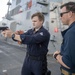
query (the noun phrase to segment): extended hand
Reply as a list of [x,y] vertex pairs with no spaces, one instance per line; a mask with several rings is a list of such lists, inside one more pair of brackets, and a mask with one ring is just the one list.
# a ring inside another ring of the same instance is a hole
[[25,32],[21,30],[17,31],[16,30],[15,34],[19,34],[17,35],[22,34]]
[[3,37],[7,37],[11,38],[13,33],[10,29],[8,30],[7,30],[0,32],[5,36]]
[[[18,31],[17,31],[14,33],[19,35],[24,33],[24,31],[20,30]],[[18,44],[22,44],[21,41],[18,41]]]

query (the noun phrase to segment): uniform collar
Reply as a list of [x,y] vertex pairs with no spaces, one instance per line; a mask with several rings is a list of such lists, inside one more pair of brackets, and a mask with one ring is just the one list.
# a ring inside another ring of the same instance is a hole
[[34,28],[33,30],[34,33],[38,32],[42,27],[43,29],[43,25],[41,28],[36,29],[36,32]]
[[69,27],[69,28],[61,32],[61,33],[64,38],[65,33],[71,28],[75,26],[75,20]]

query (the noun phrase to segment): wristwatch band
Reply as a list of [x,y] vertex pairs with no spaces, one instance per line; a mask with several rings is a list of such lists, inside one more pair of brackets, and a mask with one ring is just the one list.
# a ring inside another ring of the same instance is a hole
[[12,38],[14,41],[15,35],[15,34],[12,34]]
[[57,61],[56,57],[60,54],[56,54],[55,53],[54,57]]

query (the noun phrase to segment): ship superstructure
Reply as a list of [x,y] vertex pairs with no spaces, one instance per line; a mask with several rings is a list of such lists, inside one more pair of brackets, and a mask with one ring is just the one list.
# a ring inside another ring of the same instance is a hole
[[2,25],[5,25],[3,26],[7,25],[10,29],[14,31],[14,32],[18,30],[22,30],[26,31],[31,28],[32,28],[31,17],[32,14],[36,12],[38,12],[38,11],[43,13],[45,17],[45,21],[43,25],[50,33],[51,35],[49,46],[49,54],[52,54],[55,50],[59,50],[60,49],[60,45],[62,41],[61,32],[61,31],[65,29],[65,28],[62,24],[60,20],[59,11],[59,7],[63,2],[64,4],[64,0],[63,1],[59,0],[59,2],[55,2],[50,0],[12,0],[11,4],[10,5],[10,0],[9,0],[8,5],[8,9],[7,13],[2,21],[1,20]]

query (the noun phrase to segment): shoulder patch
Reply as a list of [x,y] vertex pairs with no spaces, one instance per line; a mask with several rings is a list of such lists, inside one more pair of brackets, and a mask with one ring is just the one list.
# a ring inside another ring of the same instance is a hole
[[39,32],[41,33],[39,34],[43,36],[43,32]]

